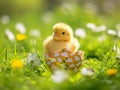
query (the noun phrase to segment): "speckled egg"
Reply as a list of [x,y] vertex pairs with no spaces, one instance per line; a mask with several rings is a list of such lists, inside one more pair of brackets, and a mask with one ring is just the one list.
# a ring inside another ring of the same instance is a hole
[[69,48],[64,48],[64,49],[52,52],[53,53],[48,53],[45,55],[46,61],[46,63],[51,71],[62,69],[69,70],[75,72],[79,71],[80,65],[81,67],[82,62],[84,59],[84,52],[80,50],[73,53]]

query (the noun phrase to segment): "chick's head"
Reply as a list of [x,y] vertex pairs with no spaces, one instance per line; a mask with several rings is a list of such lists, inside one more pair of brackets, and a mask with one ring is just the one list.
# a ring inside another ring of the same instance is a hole
[[72,28],[68,25],[64,23],[57,23],[59,24],[55,24],[53,27],[54,33],[53,32],[53,37],[56,41],[57,40],[70,41],[73,37],[73,35]]

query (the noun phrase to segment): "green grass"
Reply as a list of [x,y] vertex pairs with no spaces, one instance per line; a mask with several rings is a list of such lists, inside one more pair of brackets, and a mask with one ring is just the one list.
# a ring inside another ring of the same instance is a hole
[[[112,51],[114,44],[116,44],[119,48],[120,46],[119,37],[110,35],[107,34],[107,31],[96,33],[98,32],[93,32],[89,29],[85,25],[90,22],[97,24],[95,25],[100,25],[105,24],[109,30],[110,28],[115,29],[115,25],[119,23],[118,19],[119,15],[118,14],[114,14],[108,17],[107,16],[103,16],[90,14],[76,8],[73,15],[71,12],[63,11],[58,9],[52,13],[51,20],[52,21],[46,22],[42,19],[44,14],[36,15],[38,14],[31,14],[31,13],[20,16],[11,16],[10,21],[9,23],[5,25],[1,23],[0,24],[0,32],[1,30],[0,37],[0,86],[0,90],[119,90],[120,88],[120,62],[116,58],[116,52]],[[84,67],[91,68],[95,71],[95,75],[90,77],[83,76],[79,71],[77,74],[73,74],[69,73],[69,78],[63,82],[59,84],[55,83],[51,78],[51,74],[52,75],[46,66],[44,57],[44,53],[43,42],[47,36],[51,35],[52,33],[52,27],[55,23],[59,23],[57,22],[64,22],[68,24],[72,27],[74,31],[78,28],[81,28],[85,29],[86,33],[86,38],[81,38],[77,37],[81,45],[80,50],[83,50],[85,53],[85,60],[82,65],[80,69]],[[24,53],[33,53],[35,52],[39,55],[42,62],[39,66],[28,65],[24,65],[24,67],[20,69],[15,69],[11,67],[11,60],[15,58],[18,58],[25,61],[26,63],[27,57]],[[15,28],[15,24],[18,22],[22,22],[25,26],[27,31],[26,33],[27,39],[23,41],[19,41],[15,40],[14,42],[9,41],[5,34],[5,29],[7,28],[11,30],[14,34],[18,33]],[[31,29],[39,29],[41,33],[41,34],[38,38],[32,37],[29,33]],[[116,75],[110,76],[106,74],[106,70],[111,69],[109,68],[114,68],[118,69],[118,71]],[[97,38],[102,35],[106,35],[106,40],[101,42],[98,41]],[[32,39],[36,40],[37,44],[31,43],[31,38]],[[116,16],[118,17],[114,18],[112,18]]]

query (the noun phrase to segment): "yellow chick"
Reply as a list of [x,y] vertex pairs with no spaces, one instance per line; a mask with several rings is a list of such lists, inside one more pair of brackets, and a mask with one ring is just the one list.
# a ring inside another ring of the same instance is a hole
[[78,49],[80,45],[79,44],[78,40],[77,39],[73,37],[73,33],[72,28],[68,25],[64,23],[57,23],[59,24],[55,24],[53,27],[53,34],[47,38],[44,42],[44,46],[46,54],[47,53],[51,53],[51,52],[65,48],[69,48],[74,52]]

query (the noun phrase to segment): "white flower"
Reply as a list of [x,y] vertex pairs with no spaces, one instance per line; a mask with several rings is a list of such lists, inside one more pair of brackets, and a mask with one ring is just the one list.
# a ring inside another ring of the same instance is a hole
[[6,35],[10,41],[14,41],[15,39],[15,37],[13,33],[8,29],[6,29],[5,32]]
[[106,40],[106,36],[104,35],[102,35],[98,37],[98,41],[101,42]]
[[15,27],[16,29],[17,30],[21,33],[23,34],[26,33],[26,29],[24,25],[22,25],[24,24],[20,22],[18,23],[17,23]]
[[95,24],[91,23],[87,23],[87,28],[91,29],[93,32],[100,32],[105,31],[107,27],[105,25],[97,26]]
[[30,31],[30,35],[34,37],[40,37],[40,30],[37,29],[33,29]]
[[108,32],[107,33],[110,35],[116,35],[118,33],[114,30],[110,29],[106,31]]
[[96,25],[92,23],[87,23],[87,28],[94,30],[96,30]]
[[98,32],[105,31],[107,27],[104,25],[100,25],[102,26],[96,27],[96,32]]
[[75,35],[79,37],[84,38],[86,37],[86,33],[84,29],[80,28],[79,28],[75,30]]
[[7,15],[3,15],[1,18],[2,25],[3,24],[8,24],[10,20],[10,17]]
[[81,73],[82,75],[87,76],[93,76],[94,74],[94,70],[89,68],[82,68]]
[[57,72],[56,70],[52,76],[51,75],[52,80],[56,83],[61,83],[68,78],[66,73],[62,71],[57,70]]
[[36,66],[40,64],[40,59],[37,54],[38,53],[32,53],[34,54],[28,53],[27,62],[26,61],[27,64],[31,63],[31,64]]

